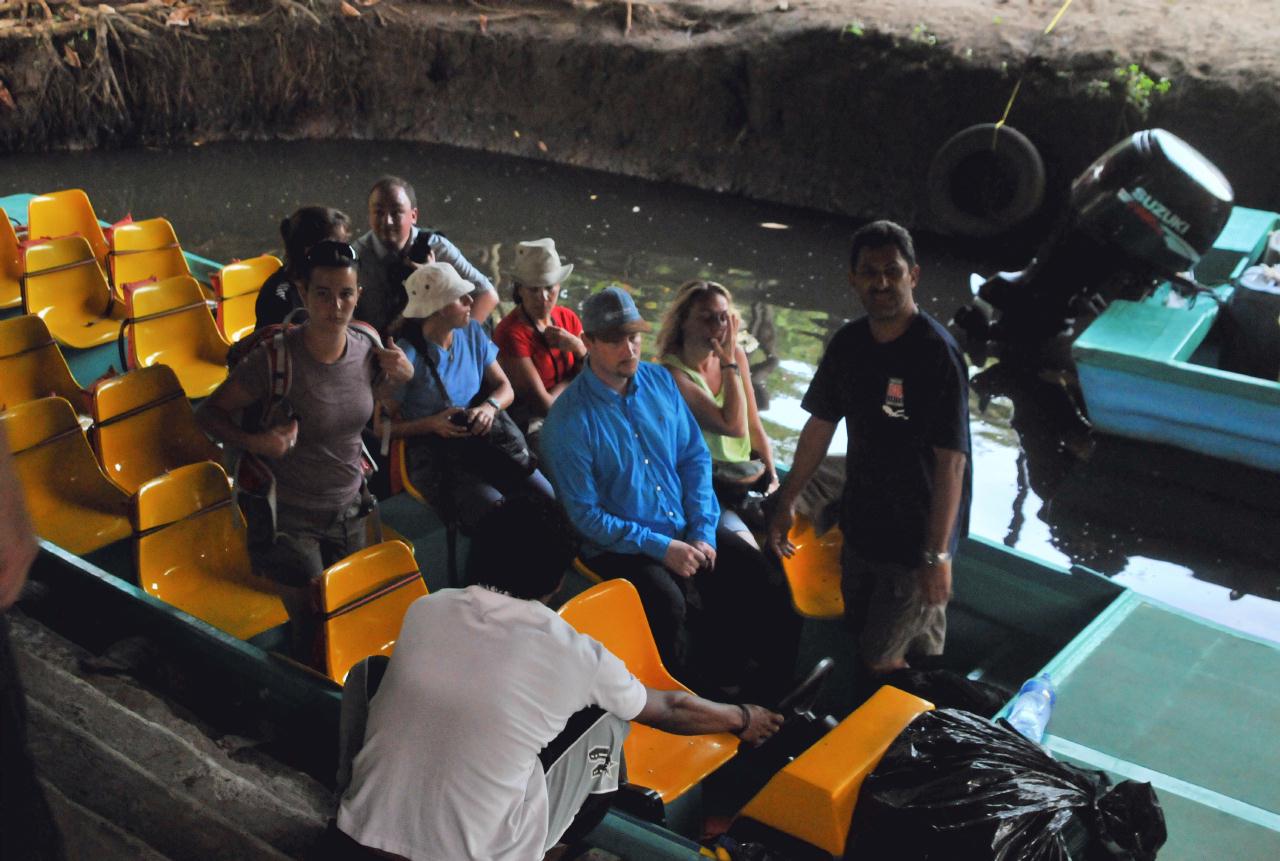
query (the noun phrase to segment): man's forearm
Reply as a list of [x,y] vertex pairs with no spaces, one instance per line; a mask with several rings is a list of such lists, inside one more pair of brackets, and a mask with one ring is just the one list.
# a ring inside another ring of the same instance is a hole
[[672,734],[691,735],[724,732],[736,732],[744,728],[743,712],[738,706],[710,701],[684,691],[651,691],[651,701],[636,720]]
[[798,442],[790,471],[780,490],[780,505],[788,507],[793,505],[826,456],[837,425],[833,422],[811,417],[803,428]]
[[949,548],[951,535],[955,525],[962,496],[967,457],[964,453],[948,449],[935,448],[935,461],[932,496],[930,502],[924,551],[933,552],[944,552]]

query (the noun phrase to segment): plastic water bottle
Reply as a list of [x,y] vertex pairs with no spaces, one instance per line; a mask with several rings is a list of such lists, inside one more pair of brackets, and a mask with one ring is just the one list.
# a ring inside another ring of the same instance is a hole
[[1056,692],[1049,674],[1042,674],[1025,682],[1015,700],[1007,718],[1009,723],[1025,737],[1037,743],[1041,742],[1054,705],[1056,701]]

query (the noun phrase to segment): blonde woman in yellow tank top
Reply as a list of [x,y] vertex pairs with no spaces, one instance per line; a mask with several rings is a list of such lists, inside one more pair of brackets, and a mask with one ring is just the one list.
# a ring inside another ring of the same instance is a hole
[[764,430],[748,375],[749,369],[744,349],[736,343],[740,322],[728,290],[716,282],[697,280],[682,284],[665,316],[657,337],[658,355],[696,418],[712,456],[716,490],[723,509],[722,522],[754,545],[756,540],[735,510],[750,489],[772,493],[778,486],[770,442]]

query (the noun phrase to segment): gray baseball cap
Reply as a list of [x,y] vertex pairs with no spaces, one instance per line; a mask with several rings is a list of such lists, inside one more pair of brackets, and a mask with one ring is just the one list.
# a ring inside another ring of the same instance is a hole
[[583,303],[581,317],[584,332],[592,337],[611,333],[626,334],[651,331],[651,325],[643,320],[630,294],[616,286],[610,286],[588,297]]

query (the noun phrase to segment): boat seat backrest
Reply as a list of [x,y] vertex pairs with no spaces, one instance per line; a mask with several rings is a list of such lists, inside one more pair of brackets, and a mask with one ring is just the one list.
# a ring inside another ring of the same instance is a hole
[[199,284],[191,276],[181,276],[139,286],[130,293],[131,315],[123,330],[127,348],[124,358],[132,365],[142,368],[164,363],[173,369],[188,396],[193,398],[204,397],[225,378],[228,345],[218,331]]
[[66,399],[75,406],[84,405],[84,394],[72,376],[62,353],[43,320],[34,315],[22,315],[0,321],[0,409],[31,400],[55,395]]
[[335,681],[342,685],[350,668],[357,662],[371,655],[392,653],[405,613],[412,602],[428,593],[410,547],[402,541],[386,541],[364,548],[324,571],[321,590],[321,605],[323,616],[325,671]]
[[[621,578],[598,584],[571,599],[559,611],[562,618],[580,632],[597,640],[625,663],[628,669],[646,686],[662,690],[690,690],[670,675],[662,663],[637,591],[631,583]],[[634,721],[624,747],[630,782],[656,791],[665,803],[670,803],[695,786],[736,754],[739,742],[735,736],[726,733],[688,737],[672,735]]]
[[4,428],[31,517],[38,535],[76,554],[91,552],[130,535],[128,496],[108,479],[99,466],[70,403],[61,397],[48,397],[17,404],[0,414],[0,425]]
[[781,560],[796,612],[806,617],[818,619],[838,619],[844,616],[844,601],[841,589],[841,557],[843,538],[839,527],[833,527],[819,537],[811,520],[800,514],[796,519],[788,537],[797,550],[791,557]]
[[893,741],[919,715],[934,708],[932,703],[892,687],[884,686],[830,732],[778,772],[738,815],[764,824],[838,857],[843,857],[857,797],[864,780],[875,768]]
[[218,463],[202,462],[184,466],[145,482],[136,493],[133,516],[136,529],[135,556],[138,585],[151,595],[243,640],[284,623],[288,616],[272,582],[254,574],[247,548],[245,526],[231,495],[229,480]]
[[21,306],[21,278],[23,270],[22,254],[14,226],[4,208],[0,206],[0,310]]
[[28,245],[25,251],[25,270],[23,278],[23,297],[27,312],[43,315],[43,310],[52,309],[94,317],[106,315],[112,300],[110,288],[88,242],[80,236],[70,236]]
[[203,461],[217,461],[222,453],[197,426],[191,406],[175,374],[167,365],[157,365],[108,379],[97,387],[93,397],[94,439],[99,458],[108,476],[128,492],[136,492],[144,482],[175,468]]
[[70,189],[41,195],[31,199],[28,205],[28,235],[30,240],[42,240],[77,235],[85,240],[99,266],[105,266],[110,248],[105,234],[86,193],[79,189]]
[[263,255],[224,266],[217,280],[218,324],[225,337],[234,343],[253,331],[256,324],[256,303],[259,291],[267,279],[282,267],[281,261],[272,255]]
[[158,280],[190,274],[190,270],[171,224],[164,217],[122,224],[113,229],[111,240],[112,248],[111,257],[112,279],[117,288],[150,279]]

